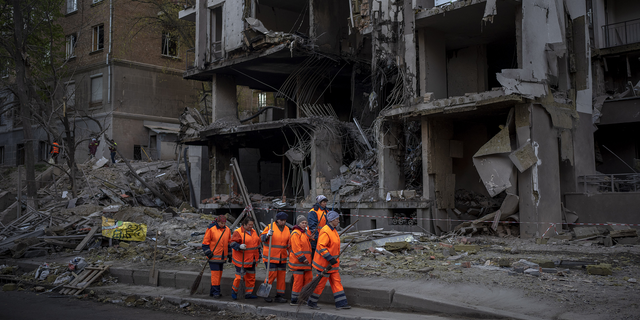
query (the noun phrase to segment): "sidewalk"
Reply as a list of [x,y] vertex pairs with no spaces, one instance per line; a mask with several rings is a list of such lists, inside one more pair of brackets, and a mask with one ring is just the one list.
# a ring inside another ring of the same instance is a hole
[[[520,292],[474,285],[447,284],[426,280],[419,281],[401,280],[392,280],[380,278],[356,278],[343,275],[342,280],[349,304],[363,310],[374,310],[394,312],[410,312],[422,315],[445,315],[449,317],[482,318],[501,318],[531,320],[556,318],[563,312],[560,308],[549,306],[542,308],[536,300],[525,296]],[[187,292],[199,272],[174,270],[159,270],[158,287],[149,287],[149,269],[121,268],[113,265],[109,270],[111,275],[118,278],[118,290],[130,291],[134,292],[138,286],[151,293],[163,290],[176,290],[171,294],[178,299],[197,299],[193,303],[208,301],[217,301],[208,297],[210,282],[210,273],[206,269],[196,295],[190,298]],[[254,300],[231,302],[230,296],[234,270],[225,264],[221,285],[223,289],[222,293],[230,302],[218,302],[230,303],[230,307],[262,312],[257,308],[263,303],[268,310],[272,309],[295,314],[295,307],[287,305],[268,304],[261,299]],[[332,291],[328,284],[319,301],[324,304],[322,312],[337,312],[343,316],[354,311],[334,310]],[[18,265],[21,269],[29,271],[36,269],[42,263],[36,260],[22,259],[17,260],[7,259],[0,262],[0,264]],[[287,289],[285,297],[290,298],[291,274],[287,274]],[[256,288],[264,279],[265,274],[256,274]],[[92,290],[102,290],[108,287],[91,287]]]

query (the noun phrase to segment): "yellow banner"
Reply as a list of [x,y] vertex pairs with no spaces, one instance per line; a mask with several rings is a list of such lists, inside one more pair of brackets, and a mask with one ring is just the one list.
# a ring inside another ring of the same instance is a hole
[[106,218],[102,215],[102,235],[106,237],[115,239],[119,240],[132,241],[145,241],[147,232],[147,225],[130,222],[118,221],[112,219]]

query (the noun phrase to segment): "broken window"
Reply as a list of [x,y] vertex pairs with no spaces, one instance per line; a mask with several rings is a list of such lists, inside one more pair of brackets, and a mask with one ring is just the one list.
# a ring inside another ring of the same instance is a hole
[[66,37],[66,57],[67,59],[75,57],[75,49],[77,40],[76,35],[77,34],[71,34]]
[[263,108],[266,107],[267,103],[267,94],[264,92],[260,92],[262,93],[258,93],[258,106],[259,108]]
[[166,31],[162,31],[162,55],[165,56],[177,58],[178,56],[178,50],[177,37],[170,35],[172,34]]
[[102,74],[100,74],[91,77],[91,103],[98,103],[102,102],[103,96]]
[[210,31],[211,46],[210,49],[211,60],[215,61],[223,58],[223,54],[222,49],[223,45],[222,42],[222,30],[223,26],[222,7],[220,6],[211,10],[210,23],[211,28]]
[[93,27],[92,40],[92,51],[96,51],[101,50],[104,48],[104,25],[101,24]]
[[141,147],[140,145],[134,145],[134,153],[133,151],[134,156],[134,160],[142,160],[142,156]]
[[68,0],[66,1],[67,7],[67,11],[66,9],[67,14],[72,13],[77,11],[77,0]]

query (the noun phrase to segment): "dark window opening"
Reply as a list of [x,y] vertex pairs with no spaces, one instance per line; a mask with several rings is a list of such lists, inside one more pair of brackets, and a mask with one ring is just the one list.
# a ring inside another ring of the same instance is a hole
[[142,160],[142,156],[141,147],[140,145],[134,145],[134,149],[133,154],[134,160]]

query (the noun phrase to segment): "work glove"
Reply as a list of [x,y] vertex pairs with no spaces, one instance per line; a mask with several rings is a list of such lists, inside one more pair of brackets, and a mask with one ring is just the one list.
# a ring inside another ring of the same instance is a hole
[[331,258],[329,261],[331,265],[334,265],[338,263],[336,259],[335,258]]
[[210,251],[206,251],[205,254],[206,255],[208,259],[212,259],[213,257],[213,253]]
[[245,250],[246,248],[246,244],[242,244],[238,247],[242,250]]
[[270,229],[267,234],[268,236],[272,236],[273,234],[273,230]]

